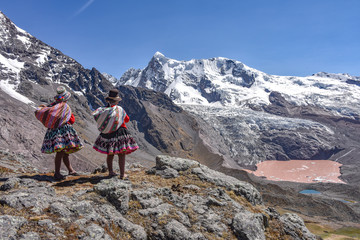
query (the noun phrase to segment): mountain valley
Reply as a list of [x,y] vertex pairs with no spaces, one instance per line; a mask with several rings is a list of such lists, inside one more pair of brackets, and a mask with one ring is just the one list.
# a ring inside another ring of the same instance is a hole
[[[360,230],[360,116],[360,77],[343,74],[317,73],[309,77],[279,76],[270,75],[249,67],[238,61],[222,58],[181,61],[168,58],[157,51],[145,69],[129,69],[119,80],[108,74],[101,73],[96,69],[85,69],[80,63],[34,37],[17,26],[0,11],[0,183],[11,188],[3,190],[2,195],[10,196],[31,186],[42,187],[43,182],[54,184],[48,174],[53,168],[53,155],[41,154],[40,149],[46,130],[34,116],[35,106],[50,103],[58,86],[65,86],[72,94],[69,104],[74,112],[76,120],[74,126],[84,143],[84,149],[70,156],[75,168],[89,179],[72,179],[64,182],[71,187],[81,185],[89,192],[78,192],[73,198],[92,201],[92,191],[98,191],[95,200],[119,209],[118,200],[114,201],[106,190],[100,190],[102,177],[95,185],[91,174],[105,163],[105,157],[91,148],[99,132],[90,112],[105,103],[104,99],[110,89],[115,87],[119,89],[122,100],[120,104],[130,116],[130,122],[126,124],[141,148],[127,157],[127,162],[134,168],[141,168],[141,173],[161,182],[169,176],[175,182],[167,182],[165,186],[148,186],[161,189],[139,194],[138,189],[144,180],[135,181],[137,169],[130,184],[112,180],[120,194],[124,188],[131,189],[130,204],[147,204],[144,196],[148,194],[156,206],[153,196],[174,205],[178,196],[183,197],[183,192],[197,193],[190,187],[185,191],[182,185],[177,189],[178,173],[181,179],[196,179],[195,183],[200,184],[202,177],[215,189],[215,198],[220,198],[220,192],[230,190],[219,190],[215,180],[203,177],[200,172],[183,172],[179,166],[184,162],[195,160],[201,164],[201,169],[207,167],[220,173],[211,172],[216,180],[222,174],[253,185],[261,195],[264,206],[259,211],[271,219],[279,212],[291,212],[300,215],[307,223],[328,224],[336,228],[351,227]],[[340,164],[340,179],[347,184],[316,182],[312,183],[278,182],[255,176],[242,169],[255,170],[257,164],[269,160],[331,160]],[[227,228],[234,229],[235,224],[219,222],[213,225],[190,219],[199,229],[216,227],[218,233]],[[163,232],[171,235],[172,224],[162,223],[160,219],[150,232],[156,236]],[[173,166],[167,162],[160,166],[155,157],[163,154],[176,158],[185,158]],[[200,208],[204,208],[205,200],[191,196],[192,201],[198,202],[199,208],[195,218],[205,218]],[[17,206],[4,197],[0,202],[2,207]],[[62,199],[57,204],[72,210],[70,201]],[[188,228],[181,212],[177,213],[175,219]],[[53,200],[53,188],[58,186],[46,186],[46,194]],[[320,191],[319,195],[300,194],[305,189]],[[147,213],[145,222],[153,218],[147,205],[142,210]],[[121,233],[133,237],[139,227]],[[102,208],[95,208],[104,218],[109,217]],[[95,227],[79,231],[80,233],[96,231]],[[201,194],[205,194],[207,185],[201,187]],[[69,221],[75,220],[75,215],[67,215]],[[111,225],[110,221],[104,221],[102,227]],[[297,239],[315,239],[311,234],[309,238],[293,237]],[[45,209],[38,209],[38,215],[44,214]],[[272,214],[265,206],[276,209]],[[57,213],[55,204],[50,212]],[[23,179],[30,175],[31,183]],[[141,209],[136,205],[131,205],[132,209]],[[211,209],[218,203],[210,202]],[[18,182],[20,190],[11,181]],[[271,224],[280,224],[277,219]],[[268,236],[274,233],[267,229]],[[178,209],[178,205],[167,208]],[[250,215],[257,221],[259,217]],[[110,235],[116,235],[114,229]],[[84,217],[91,219],[91,214]],[[264,222],[268,218],[261,217]]]

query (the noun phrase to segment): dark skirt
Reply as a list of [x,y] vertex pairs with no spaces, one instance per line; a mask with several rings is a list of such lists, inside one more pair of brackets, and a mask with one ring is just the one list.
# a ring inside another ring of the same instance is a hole
[[129,154],[135,151],[139,148],[137,144],[127,129],[123,127],[120,127],[117,131],[107,134],[101,133],[96,140],[93,147],[95,150],[101,153],[109,155],[120,154]]
[[45,135],[41,151],[43,153],[52,154],[50,153],[60,152],[64,151],[65,153],[70,154],[79,151],[83,146],[78,135],[77,134],[76,130],[68,123],[56,129],[48,129]]

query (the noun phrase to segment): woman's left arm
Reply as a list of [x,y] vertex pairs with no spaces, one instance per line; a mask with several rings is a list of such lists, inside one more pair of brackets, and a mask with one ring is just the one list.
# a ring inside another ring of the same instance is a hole
[[75,123],[75,118],[72,112],[69,122],[68,120],[68,123],[73,124]]
[[126,123],[129,122],[130,119],[128,115],[126,114],[125,118],[124,119],[125,124]]

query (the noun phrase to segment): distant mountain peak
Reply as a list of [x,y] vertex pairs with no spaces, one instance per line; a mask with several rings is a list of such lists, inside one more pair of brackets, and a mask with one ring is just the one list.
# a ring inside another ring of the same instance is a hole
[[161,53],[157,51],[153,56],[151,60],[150,61],[149,65],[151,65],[151,63],[154,63],[156,65],[158,63],[162,64],[161,65],[166,63],[166,62],[170,60],[170,59],[166,57]]
[[156,58],[165,58],[165,57],[161,52],[157,51],[154,55],[153,57]]
[[118,80],[118,79],[110,74],[103,72],[102,75],[109,81],[113,84],[115,84]]
[[360,77],[349,75],[351,74],[345,73],[331,73],[323,72],[319,72],[312,75],[313,76],[325,78],[328,78],[341,80],[345,81],[350,79],[351,80],[355,80],[359,81],[360,79]]
[[0,37],[3,38],[3,36],[11,34],[14,34],[14,30],[15,30],[19,33],[24,35],[31,36],[31,35],[24,30],[16,26],[4,13],[0,11],[0,31],[1,35]]
[[156,52],[146,68],[140,71],[127,71],[121,78],[117,85],[129,85],[142,87],[166,93],[169,96],[177,103],[194,104],[203,104],[207,105],[211,103],[227,104],[237,100],[234,92],[234,98],[229,96],[223,88],[231,87],[233,92],[235,88],[239,88],[244,87],[248,88],[254,83],[257,76],[266,76],[266,74],[251,68],[238,61],[219,57],[208,59],[194,59],[187,61],[180,61],[168,58],[159,52]]
[[0,19],[7,18],[3,12],[1,10],[0,13]]

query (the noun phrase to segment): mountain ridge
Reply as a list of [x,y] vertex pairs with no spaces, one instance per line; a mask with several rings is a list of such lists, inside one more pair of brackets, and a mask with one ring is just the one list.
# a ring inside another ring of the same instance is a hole
[[[328,218],[332,221],[355,220],[359,214],[357,202],[341,203],[333,198],[341,194],[342,198],[356,199],[359,179],[358,149],[359,127],[356,115],[343,114],[338,117],[332,110],[313,106],[300,106],[288,96],[256,86],[256,77],[241,70],[242,64],[235,73],[238,78],[228,78],[233,71],[235,64],[223,59],[223,76],[229,84],[232,80],[237,88],[228,94],[223,88],[219,93],[211,84],[211,77],[198,78],[194,75],[189,75],[187,81],[193,85],[201,82],[197,100],[212,101],[211,106],[197,110],[198,106],[174,104],[170,96],[163,93],[140,87],[117,86],[124,94],[122,104],[132,116],[127,126],[140,145],[140,149],[126,158],[128,162],[140,161],[145,165],[154,165],[154,156],[164,153],[192,158],[212,168],[257,184],[271,205],[280,205],[295,212],[303,212],[311,216],[323,216],[321,209],[331,209]],[[92,149],[92,143],[99,134],[91,114],[91,110],[104,104],[104,98],[113,86],[97,69],[85,69],[76,61],[36,39],[26,37],[24,31],[12,26],[6,26],[2,24],[0,29],[8,29],[17,34],[5,39],[1,34],[0,43],[0,125],[5,127],[0,128],[0,171],[29,172],[49,172],[53,165],[53,156],[40,154],[41,141],[46,129],[33,117],[33,106],[51,101],[57,86],[64,85],[73,96],[69,102],[77,116],[74,126],[85,143],[84,150],[71,155],[73,165],[80,171],[89,171],[104,163],[104,155],[97,155]],[[275,183],[266,179],[260,179],[238,169],[242,167],[254,168],[257,162],[278,157],[282,160],[301,156],[310,160],[322,153],[334,160],[342,163],[342,177],[348,184],[341,186],[326,184],[318,184],[310,185],[326,193],[320,196],[314,209],[312,197],[299,197],[298,191],[307,187],[303,184]],[[138,75],[144,87],[150,79],[161,88],[165,89],[168,83],[164,82],[165,72],[159,75],[155,68],[167,59],[156,60],[148,67],[149,75],[142,74],[141,70],[132,70],[127,73],[129,77]],[[258,100],[239,98],[248,95],[254,86],[263,94],[260,99],[267,105],[259,104]],[[238,98],[237,106],[222,106],[221,100],[227,104],[232,103],[232,94],[240,88],[246,92]],[[175,174],[173,169],[160,169],[163,174]],[[327,89],[332,87],[325,84],[315,87]],[[350,83],[352,87],[357,87],[356,78]],[[174,62],[168,66],[182,67],[178,63]],[[293,206],[292,203],[297,203],[303,207],[300,211],[298,206]],[[198,69],[195,63],[202,62],[194,60],[193,68]],[[215,58],[211,67],[216,67]],[[177,75],[181,74],[181,69],[177,69]],[[185,100],[191,98],[190,93]],[[131,96],[130,102],[126,97]]]
[[[273,91],[281,92],[288,101],[297,105],[313,105],[348,117],[359,116],[359,111],[351,106],[352,103],[360,99],[360,89],[350,89],[349,84],[352,81],[357,83],[360,77],[352,76],[348,74],[332,74],[320,72],[307,77],[284,76],[270,75],[247,66],[241,62],[234,60],[220,57],[216,58],[182,61],[171,59],[158,52],[154,54],[147,67],[141,70],[129,69],[118,81],[117,86],[124,85],[139,86],[163,92],[172,98],[177,104],[189,104],[241,106],[244,101],[253,103],[257,105],[266,105],[270,103],[268,99],[269,93]],[[336,103],[336,98],[332,97],[330,93],[338,96],[341,91],[356,99],[348,97],[344,97],[349,103],[346,107],[350,113],[341,110]],[[331,102],[327,102],[325,98],[330,98]],[[332,104],[337,107],[331,107]]]

